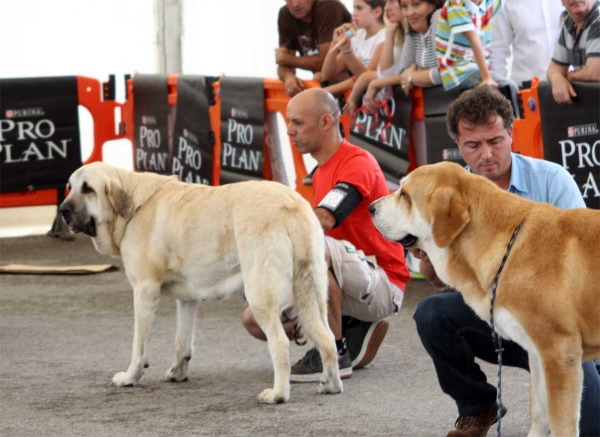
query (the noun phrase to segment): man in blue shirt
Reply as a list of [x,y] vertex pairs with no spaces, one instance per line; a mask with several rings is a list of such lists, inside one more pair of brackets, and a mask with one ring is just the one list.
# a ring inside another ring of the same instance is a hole
[[[447,117],[448,132],[458,145],[469,171],[488,178],[501,188],[536,202],[545,202],[561,208],[584,208],[585,204],[578,187],[568,172],[557,164],[512,153],[511,148],[514,116],[510,102],[493,87],[479,87],[465,92],[451,104]],[[452,289],[429,297],[419,304],[414,316],[421,341],[433,360],[442,390],[456,401],[459,413],[454,429],[448,433],[448,437],[485,436],[490,426],[497,421],[496,388],[488,383],[485,375],[475,361],[476,357],[495,364],[497,359],[488,323],[477,316],[464,302],[462,295]],[[581,407],[580,432],[582,436],[600,436],[600,377],[592,361],[583,364],[584,372],[584,388]],[[504,341],[503,364],[528,369],[528,353],[515,342]],[[443,286],[425,253],[416,249],[413,254],[421,259],[421,271],[434,285]]]

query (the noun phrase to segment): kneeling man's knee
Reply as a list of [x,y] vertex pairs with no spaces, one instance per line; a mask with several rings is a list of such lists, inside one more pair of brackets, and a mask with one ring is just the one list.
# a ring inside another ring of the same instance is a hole
[[434,332],[438,329],[441,320],[442,320],[447,309],[446,296],[443,294],[439,294],[428,297],[419,304],[413,316],[416,323],[418,332],[421,337]]
[[258,339],[262,340],[266,340],[266,336],[258,324],[249,306],[244,311],[242,317],[242,322],[244,326],[251,335]]

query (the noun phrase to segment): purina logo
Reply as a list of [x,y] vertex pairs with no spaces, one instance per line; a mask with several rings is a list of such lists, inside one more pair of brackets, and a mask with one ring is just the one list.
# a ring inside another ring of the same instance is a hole
[[38,108],[34,108],[14,109],[10,109],[5,111],[6,118],[18,118],[36,116],[41,116],[45,115],[44,109],[40,107]]
[[576,126],[568,127],[567,129],[568,137],[570,138],[574,137],[591,135],[600,133],[599,132],[596,122],[591,124]]
[[458,160],[462,159],[462,156],[460,150],[456,148],[457,149],[444,149],[443,152],[443,160]]
[[184,128],[183,131],[183,137],[189,140],[195,144],[198,145],[198,138],[195,134]]
[[249,117],[248,111],[247,109],[237,108],[231,108],[231,115],[233,118],[237,118],[248,119]]
[[151,115],[147,116],[146,115],[141,117],[142,124],[147,125],[155,125],[157,124],[156,117]]

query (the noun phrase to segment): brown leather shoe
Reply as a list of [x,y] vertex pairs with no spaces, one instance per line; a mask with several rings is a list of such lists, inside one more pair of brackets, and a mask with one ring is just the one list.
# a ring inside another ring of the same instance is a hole
[[[447,434],[447,437],[485,437],[490,427],[497,422],[497,407],[495,403],[488,411],[468,416],[459,416],[455,423],[455,429],[451,431]],[[502,417],[504,417],[507,411],[507,407],[502,406]]]

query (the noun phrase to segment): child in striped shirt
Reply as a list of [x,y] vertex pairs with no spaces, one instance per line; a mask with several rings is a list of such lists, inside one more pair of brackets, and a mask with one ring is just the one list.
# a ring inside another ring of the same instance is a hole
[[446,0],[439,17],[436,40],[437,57],[443,85],[445,89],[465,89],[480,85],[485,86],[509,85],[511,89],[513,107],[517,108],[516,98],[518,91],[517,84],[489,70],[489,65],[491,34],[491,18],[501,8],[501,0]]

